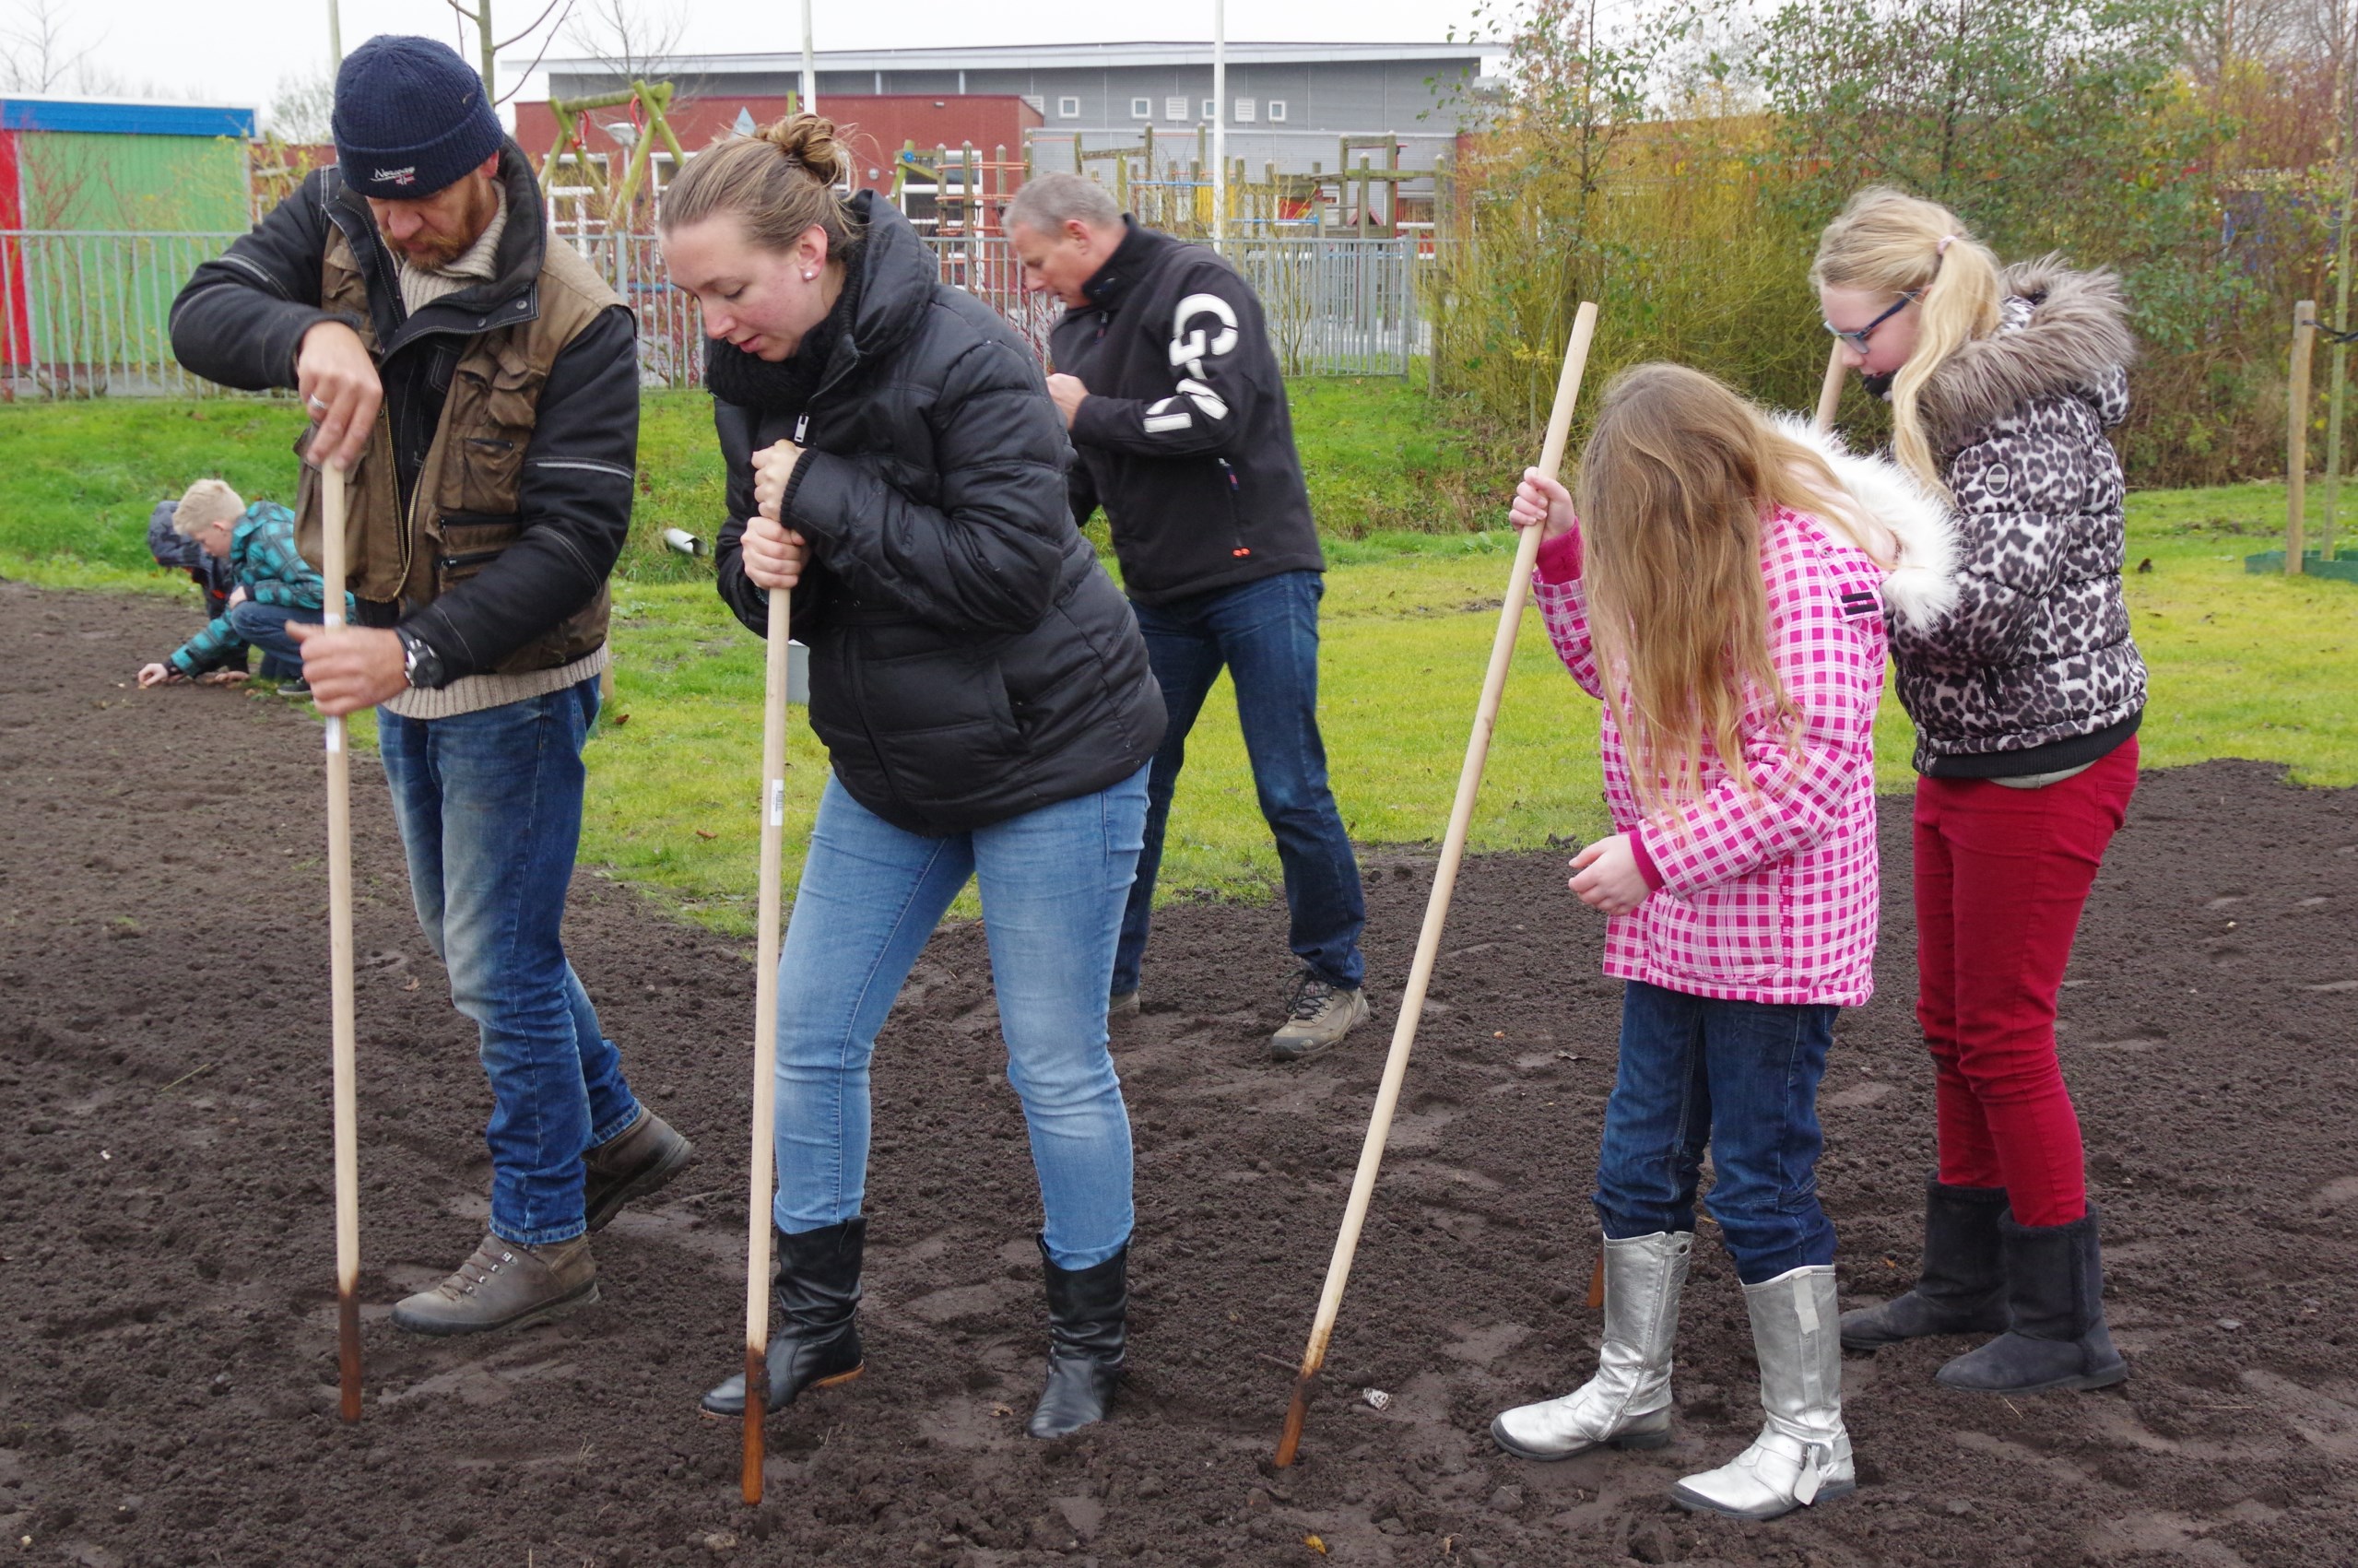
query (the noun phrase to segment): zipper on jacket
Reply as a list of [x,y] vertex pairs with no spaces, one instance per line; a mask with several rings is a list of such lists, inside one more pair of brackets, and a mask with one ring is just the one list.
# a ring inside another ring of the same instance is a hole
[[437,558],[438,567],[446,572],[483,563],[496,559],[504,552],[504,548],[497,549],[480,550],[457,554],[445,554]]
[[1243,539],[1241,510],[1241,482],[1232,465],[1224,458],[1215,458],[1225,477],[1230,493],[1232,530],[1237,542],[1231,551],[1232,560],[1249,558],[1253,552]]

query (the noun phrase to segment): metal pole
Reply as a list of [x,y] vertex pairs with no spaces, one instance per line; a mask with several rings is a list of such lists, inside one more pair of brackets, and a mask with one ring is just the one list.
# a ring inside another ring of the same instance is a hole
[[811,0],[802,0],[801,8],[802,34],[802,59],[800,81],[803,111],[815,113],[818,106]]
[[1214,169],[1213,195],[1213,242],[1216,252],[1224,248],[1227,229],[1228,173],[1224,137],[1226,111],[1224,0],[1214,0],[1214,24],[1212,150]]
[[332,70],[339,72],[344,54],[341,44],[339,0],[328,0],[328,21]]
[[2353,40],[2344,40],[2343,53],[2347,63],[2340,88],[2343,112],[2338,128],[2342,175],[2336,261],[2336,312],[2333,329],[2337,336],[2331,348],[2323,507],[2318,544],[2322,560],[2332,560],[2336,554],[2337,513],[2343,456],[2342,440],[2348,350],[2351,242],[2354,178],[2358,170],[2358,51],[2352,47]]
[[2307,434],[2316,305],[2305,299],[2295,303],[2293,341],[2288,377],[2287,475],[2288,493],[2285,572],[2296,576],[2304,572],[2305,477],[2307,463]]

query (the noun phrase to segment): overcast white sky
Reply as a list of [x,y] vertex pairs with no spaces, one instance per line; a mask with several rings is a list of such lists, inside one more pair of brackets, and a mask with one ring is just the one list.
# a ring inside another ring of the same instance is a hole
[[[283,77],[324,69],[328,55],[328,0],[98,0],[63,6],[73,41],[100,45],[95,59],[129,82],[171,95],[266,107]],[[1109,5],[1101,0],[885,0],[881,5],[815,0],[814,27],[818,49],[1210,38],[1212,0],[1182,0],[1151,7]],[[1470,26],[1473,0],[1229,0],[1226,18],[1231,40],[1329,41],[1436,41]],[[683,48],[700,53],[799,51],[799,11],[791,0],[691,0]],[[443,0],[341,0],[342,34],[348,50],[372,34],[395,30],[458,40],[454,15]],[[502,37],[529,22],[546,0],[491,0]],[[0,0],[0,18],[15,21],[20,0]],[[560,40],[555,54],[575,53]]]

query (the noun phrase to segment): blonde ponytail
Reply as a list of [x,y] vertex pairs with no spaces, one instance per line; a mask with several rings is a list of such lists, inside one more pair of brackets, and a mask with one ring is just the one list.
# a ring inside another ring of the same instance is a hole
[[1812,285],[1916,297],[1920,320],[1916,348],[1893,378],[1892,392],[1894,453],[1902,466],[1928,486],[1945,490],[1921,412],[1921,395],[1928,380],[1963,346],[1997,330],[2004,293],[1998,259],[1948,208],[1887,187],[1871,187],[1858,192],[1823,232],[1811,273]]
[[663,194],[657,225],[666,234],[723,213],[737,217],[750,243],[766,250],[787,251],[814,225],[827,232],[830,257],[838,257],[859,239],[858,224],[834,189],[848,181],[853,168],[851,155],[831,120],[807,112],[780,119],[753,136],[726,137],[691,159]]

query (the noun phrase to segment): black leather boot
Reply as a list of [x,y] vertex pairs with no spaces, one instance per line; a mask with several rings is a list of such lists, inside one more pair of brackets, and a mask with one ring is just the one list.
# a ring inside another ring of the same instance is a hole
[[1127,1245],[1109,1259],[1081,1270],[1065,1270],[1049,1262],[1043,1239],[1041,1245],[1049,1308],[1051,1340],[1045,1389],[1026,1428],[1030,1435],[1043,1439],[1061,1437],[1102,1419],[1124,1370],[1126,1346]]
[[2003,1332],[2009,1326],[2005,1299],[2005,1274],[1998,1227],[2009,1203],[2006,1189],[1948,1185],[1934,1178],[1928,1183],[1922,1265],[1918,1281],[1909,1291],[1878,1306],[1844,1313],[1840,1338],[1845,1350],[1871,1350],[1909,1338],[1936,1335]]
[[2058,1389],[2095,1389],[2125,1381],[2126,1364],[2111,1341],[2103,1309],[2098,1213],[2093,1205],[2081,1220],[2060,1226],[2025,1227],[2006,1217],[2000,1222],[2011,1327],[1998,1338],[1941,1366],[1936,1380],[1950,1388],[2002,1394],[2028,1394]]
[[[774,1412],[792,1404],[804,1390],[843,1383],[860,1374],[864,1362],[856,1326],[866,1223],[863,1216],[832,1226],[791,1235],[773,1232],[777,1263],[772,1297],[773,1313],[781,1321],[770,1332],[767,1349],[768,1411]],[[703,1395],[700,1406],[707,1415],[741,1419],[745,1412],[745,1378],[742,1372]]]

